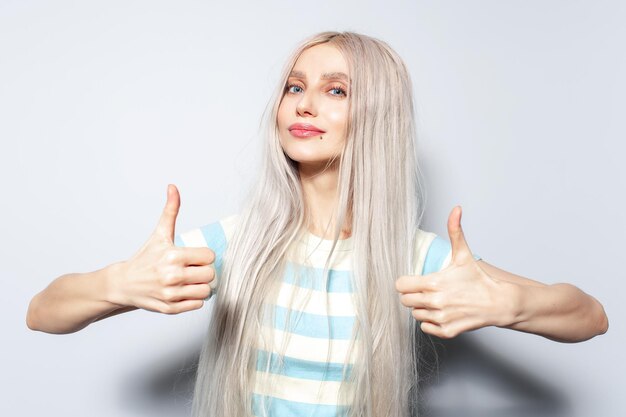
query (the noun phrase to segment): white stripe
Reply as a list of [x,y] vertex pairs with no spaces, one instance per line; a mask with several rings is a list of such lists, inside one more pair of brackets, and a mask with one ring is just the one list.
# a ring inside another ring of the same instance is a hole
[[[298,241],[293,246],[292,250],[287,255],[288,260],[308,266],[323,269],[329,252],[324,250],[317,249],[313,246],[308,247],[305,243]],[[336,270],[347,271],[351,271],[352,267],[351,263],[352,259],[352,251],[334,251],[330,263],[329,268]]]
[[[339,403],[338,395],[341,382],[337,381],[319,381],[295,378],[277,374],[270,374],[263,372],[255,371],[255,382],[254,392],[261,395],[265,395],[292,401],[313,404],[338,405],[349,405],[350,402],[343,403]],[[349,396],[351,395],[350,384],[344,382],[348,388]]]
[[209,247],[204,237],[200,228],[198,228],[181,234],[180,237],[183,241],[186,247]]
[[415,261],[416,265],[414,271],[414,275],[421,275],[423,270],[424,265],[427,252],[430,245],[436,237],[436,234],[418,229],[416,234],[415,253]]
[[[333,340],[321,338],[314,338],[286,332],[268,327],[263,326],[262,330],[262,334],[257,341],[257,348],[270,352],[278,351],[282,348],[282,344],[285,339],[290,336],[284,355],[298,359],[325,363],[327,360],[327,353],[330,342],[331,349],[328,361],[335,363],[344,363],[347,356],[350,342],[349,340]],[[274,332],[274,342],[272,345],[269,335],[272,329]],[[353,357],[358,356],[358,346],[354,347]],[[350,360],[349,363],[354,363],[354,360]]]
[[451,262],[452,254],[452,252],[450,251],[442,263],[442,265],[440,271],[449,266]]
[[227,242],[231,241],[235,231],[236,226],[237,227],[240,220],[240,214],[232,214],[220,220],[220,223],[224,231],[225,237]]
[[[312,314],[336,316],[348,316],[353,317],[356,315],[353,304],[351,293],[330,293],[298,287],[287,283],[283,283],[278,296],[276,305]],[[292,305],[290,306],[291,295],[294,294],[294,299]],[[310,292],[310,297],[307,301]],[[330,303],[330,310],[328,307]]]

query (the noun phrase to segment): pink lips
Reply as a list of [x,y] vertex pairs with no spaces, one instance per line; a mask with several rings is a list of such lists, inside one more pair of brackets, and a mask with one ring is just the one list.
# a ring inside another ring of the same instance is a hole
[[298,137],[304,138],[305,137],[309,137],[321,135],[324,131],[310,124],[300,123],[297,123],[290,125],[288,129],[293,136]]

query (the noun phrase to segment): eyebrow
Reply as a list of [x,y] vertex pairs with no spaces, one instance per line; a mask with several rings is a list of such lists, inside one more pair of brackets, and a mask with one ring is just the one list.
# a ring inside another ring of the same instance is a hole
[[[342,80],[346,82],[349,82],[349,78],[345,73],[341,72],[329,72],[331,73],[326,73],[322,74],[321,79],[325,80],[334,79],[338,79]],[[290,77],[301,78],[306,78],[305,73],[301,71],[291,71],[290,76]]]

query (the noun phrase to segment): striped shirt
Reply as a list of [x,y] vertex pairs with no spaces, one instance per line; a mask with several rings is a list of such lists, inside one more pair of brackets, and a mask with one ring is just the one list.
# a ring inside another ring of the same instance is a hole
[[[286,269],[276,302],[271,306],[274,312],[273,323],[264,322],[264,331],[257,343],[257,364],[252,402],[255,416],[290,417],[325,417],[346,416],[350,401],[349,387],[343,402],[338,396],[341,383],[347,376],[342,375],[345,361],[349,371],[358,352],[349,355],[350,342],[356,315],[352,297],[351,272],[353,237],[337,241],[329,266],[328,283],[323,276],[323,269],[333,243],[307,232],[288,252]],[[176,246],[198,247],[210,247],[216,254],[214,265],[217,277],[210,283],[213,289],[221,277],[223,256],[227,243],[233,235],[238,216],[234,215],[176,236],[175,241]],[[446,267],[451,261],[451,247],[448,241],[432,233],[418,230],[416,246],[416,262],[415,275],[422,275],[438,271]],[[287,341],[281,367],[274,347],[281,347]],[[274,340],[269,341],[272,331]]]

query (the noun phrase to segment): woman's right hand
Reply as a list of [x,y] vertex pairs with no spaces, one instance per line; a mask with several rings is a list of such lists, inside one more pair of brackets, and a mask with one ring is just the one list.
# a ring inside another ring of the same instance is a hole
[[168,185],[166,205],[155,230],[140,250],[127,261],[122,263],[119,274],[112,276],[109,287],[110,293],[110,301],[121,306],[132,306],[143,309],[168,314],[175,314],[201,308],[211,293],[210,283],[215,277],[214,265],[215,253],[208,247],[196,248],[184,247],[176,247],[174,243],[176,218],[180,208],[180,195],[175,185]]

